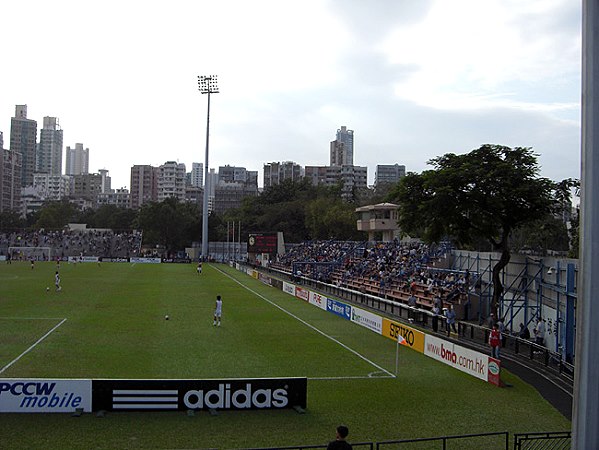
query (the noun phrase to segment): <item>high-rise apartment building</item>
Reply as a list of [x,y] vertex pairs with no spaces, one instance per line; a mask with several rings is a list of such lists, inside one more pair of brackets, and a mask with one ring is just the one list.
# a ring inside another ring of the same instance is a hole
[[208,178],[205,183],[205,187],[208,191],[208,212],[210,213],[214,210],[215,194],[216,186],[218,183],[218,174],[212,167],[209,171]]
[[21,154],[21,187],[33,185],[33,176],[36,166],[37,129],[37,123],[35,120],[27,119],[27,105],[16,105],[15,112],[15,117],[11,118],[10,150]]
[[82,143],[76,143],[75,148],[66,147],[66,160],[65,175],[80,175],[89,173],[89,148],[84,149]]
[[158,200],[158,189],[157,185],[158,175],[158,168],[148,165],[135,165],[131,168],[130,189],[130,207],[134,209],[140,208],[143,204]]
[[218,176],[218,180],[224,182],[237,182],[254,184],[258,185],[257,184],[258,171],[249,171],[244,167],[238,167],[226,165],[224,166],[219,166]]
[[181,201],[185,201],[185,192],[186,170],[185,164],[174,162],[176,161],[166,161],[163,165],[159,166],[158,171],[157,187],[158,189],[158,201],[162,201],[170,197],[174,197]]
[[349,201],[353,198],[355,189],[367,189],[367,167],[348,165],[342,166],[306,166],[305,171],[305,177],[309,178],[313,185],[317,185],[336,186],[340,181],[342,185],[341,190],[341,197]]
[[43,122],[43,127],[40,131],[40,140],[36,154],[36,172],[45,173],[52,175],[58,176],[62,174],[63,131],[59,125],[58,119],[54,117],[44,117]]
[[107,205],[114,205],[121,208],[128,208],[130,204],[130,195],[129,191],[125,188],[120,188],[122,189],[111,190],[108,192],[103,192],[98,194],[97,201],[98,206]]
[[74,197],[86,200],[91,202],[92,206],[95,206],[97,201],[98,196],[101,192],[102,188],[102,177],[99,173],[87,174],[82,174],[71,176],[71,195]]
[[19,211],[21,207],[21,190],[22,184],[21,180],[22,172],[22,154],[15,151],[4,149],[0,145],[0,212],[9,211]]
[[382,184],[395,184],[399,182],[401,178],[405,176],[406,170],[404,165],[395,164],[393,165],[376,165],[375,182],[375,186],[379,186]]
[[203,163],[192,162],[192,167],[190,181],[191,186],[198,187],[203,187],[204,181],[203,167]]
[[111,177],[107,174],[110,172],[106,169],[101,169],[98,171],[101,176],[102,181],[101,184],[101,192],[104,193],[110,193],[111,191]]
[[216,214],[222,214],[228,210],[233,209],[240,208],[245,197],[254,197],[258,195],[258,191],[257,184],[241,182],[231,182],[219,181],[215,187],[215,194],[214,198],[213,209]]
[[71,177],[64,175],[52,175],[45,173],[36,173],[34,176],[34,181],[33,185],[36,191],[43,200],[59,200],[70,195]]
[[301,166],[294,162],[290,161],[286,161],[284,162],[278,162],[266,163],[263,167],[263,187],[267,188],[271,186],[279,184],[283,181],[289,179],[294,181],[300,179],[303,175],[303,170]]
[[330,143],[330,165],[334,166],[353,165],[354,153],[354,130],[348,130],[346,126],[343,126],[337,130],[336,139]]

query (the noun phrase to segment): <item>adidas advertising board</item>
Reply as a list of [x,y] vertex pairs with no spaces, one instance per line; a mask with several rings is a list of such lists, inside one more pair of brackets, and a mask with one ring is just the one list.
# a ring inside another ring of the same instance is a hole
[[307,378],[275,378],[273,379],[236,379],[214,380],[115,380],[109,379],[93,381],[93,409],[110,411],[177,410],[197,410],[220,409],[233,410],[256,409],[284,409],[296,407],[306,408],[307,390]]
[[0,413],[71,413],[80,408],[85,412],[92,412],[92,380],[74,379],[8,379],[0,379]]

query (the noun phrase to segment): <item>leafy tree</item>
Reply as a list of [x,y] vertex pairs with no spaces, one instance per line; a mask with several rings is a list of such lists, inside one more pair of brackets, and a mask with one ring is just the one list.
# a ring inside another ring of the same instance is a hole
[[361,238],[361,234],[357,231],[356,222],[355,206],[347,203],[343,201],[339,198],[335,199],[325,197],[321,197],[310,202],[306,207],[306,225],[313,239],[326,239],[357,240]]
[[0,230],[6,232],[20,229],[24,226],[25,222],[16,211],[9,210],[7,211],[0,212]]
[[571,197],[573,190],[576,197],[580,199],[580,180],[568,178],[556,184],[556,202],[557,208],[556,215],[561,216],[565,222],[569,222],[569,230],[568,228],[570,257],[577,258],[579,253],[579,226],[580,214],[579,205],[573,212]]
[[538,177],[539,169],[536,156],[530,148],[517,147],[513,148],[497,145],[484,145],[467,154],[457,155],[451,153],[432,159],[429,163],[435,168],[418,174],[410,173],[397,185],[392,197],[399,205],[399,225],[403,232],[423,238],[426,242],[437,242],[448,237],[459,244],[470,244],[476,239],[486,239],[494,250],[502,254],[492,270],[494,291],[491,308],[496,314],[498,304],[504,289],[500,276],[502,270],[509,262],[511,256],[509,238],[512,232],[522,226],[544,218],[555,206],[553,195],[555,185],[549,179]]
[[326,238],[345,239],[351,239],[357,237],[355,211],[355,206],[341,200],[341,185],[331,187],[321,186],[314,186],[309,179],[305,178],[299,181],[285,180],[280,184],[269,187],[258,197],[246,198],[241,208],[227,213],[227,219],[238,221],[241,220],[244,233],[255,231],[283,231],[286,242],[297,242],[308,239],[322,239]]
[[130,209],[122,208],[115,205],[103,205],[96,209],[87,209],[81,214],[80,219],[81,223],[85,223],[91,228],[107,228],[115,230],[128,230],[133,228],[137,215],[137,211]]
[[309,238],[305,223],[305,205],[312,199],[317,197],[318,188],[312,185],[309,179],[303,179],[299,181],[285,180],[279,184],[268,187],[261,195],[244,199],[242,207],[229,213],[228,217],[237,221],[241,220],[244,233],[263,231],[282,231],[287,242],[296,242]]
[[176,198],[172,197],[160,202],[152,202],[145,205],[139,210],[136,227],[144,230],[144,244],[160,245],[164,246],[169,253],[182,249],[194,240],[199,240],[201,233],[201,215],[196,205],[189,203],[180,203]]
[[512,232],[510,239],[511,247],[516,250],[527,249],[531,250],[537,255],[545,256],[548,250],[567,252],[569,249],[569,240],[567,227],[561,217],[557,217],[552,214],[547,214],[544,218],[525,224]]
[[46,202],[40,212],[36,222],[35,223],[35,228],[40,229],[59,229],[64,227],[69,223],[78,221],[79,213],[76,206],[71,203],[66,198],[62,200]]

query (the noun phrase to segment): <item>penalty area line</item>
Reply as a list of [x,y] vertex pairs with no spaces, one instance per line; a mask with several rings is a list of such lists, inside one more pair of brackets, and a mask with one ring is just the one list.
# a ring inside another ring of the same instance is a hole
[[16,358],[10,362],[0,370],[0,374],[2,373],[18,361],[25,355],[35,348],[35,347],[45,339],[53,332],[65,322],[68,318],[64,318],[56,325],[40,338],[33,344]]
[[[282,307],[245,285],[235,278],[218,268],[215,269],[227,277],[234,281],[245,289],[287,314],[323,336],[336,343],[345,349],[369,364],[388,375],[390,377],[395,378],[395,375],[390,372],[359,353],[355,350],[349,347],[333,337],[329,335]],[[363,377],[366,378],[376,378],[374,377]]]

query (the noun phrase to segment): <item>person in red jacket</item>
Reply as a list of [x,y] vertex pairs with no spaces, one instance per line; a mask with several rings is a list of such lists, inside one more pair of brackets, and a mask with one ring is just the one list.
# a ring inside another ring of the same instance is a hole
[[494,324],[492,329],[489,335],[489,344],[491,348],[491,356],[496,359],[500,359],[501,334],[498,328],[497,324]]

